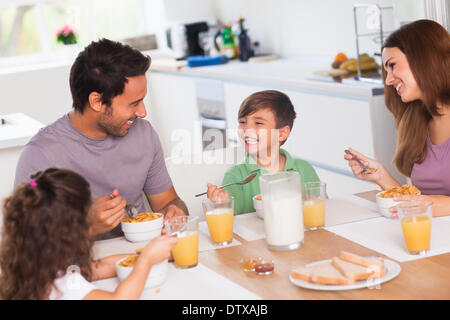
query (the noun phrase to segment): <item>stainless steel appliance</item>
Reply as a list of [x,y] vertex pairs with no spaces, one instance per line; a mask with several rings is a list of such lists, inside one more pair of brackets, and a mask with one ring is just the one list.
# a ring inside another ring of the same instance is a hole
[[197,103],[202,129],[202,146],[204,151],[225,148],[227,144],[226,130],[227,126],[225,113],[224,90],[222,81],[210,79],[198,79],[196,82],[196,89]]

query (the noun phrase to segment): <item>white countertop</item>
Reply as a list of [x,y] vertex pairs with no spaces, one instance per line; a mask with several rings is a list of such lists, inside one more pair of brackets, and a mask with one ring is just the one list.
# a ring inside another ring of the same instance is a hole
[[13,113],[15,114],[0,115],[0,119],[5,119],[5,124],[0,124],[0,149],[10,148],[13,147],[23,146],[45,125],[22,113]]
[[179,71],[153,70],[155,72],[161,72],[175,74],[182,76],[188,76],[218,79],[222,80],[244,82],[267,85],[275,85],[278,87],[290,87],[294,89],[301,89],[311,91],[325,91],[338,94],[362,96],[364,97],[382,94],[383,88],[383,84],[361,82],[353,79],[354,78],[345,79],[341,82],[333,81],[331,77],[320,76],[314,73],[318,71],[331,69],[329,58],[319,58],[295,57],[293,58],[282,58],[277,60],[251,63],[234,60],[222,65],[199,67],[192,68],[188,67],[183,67]]

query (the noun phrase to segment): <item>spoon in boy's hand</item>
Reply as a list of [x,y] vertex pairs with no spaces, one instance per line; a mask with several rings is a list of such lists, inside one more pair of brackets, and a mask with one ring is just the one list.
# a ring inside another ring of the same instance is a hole
[[378,170],[375,168],[370,168],[365,165],[356,157],[352,154],[351,154],[349,150],[345,149],[347,150],[344,150],[346,154],[351,155],[353,159],[357,161],[363,168],[362,173],[365,174],[371,174],[376,172]]
[[[256,175],[256,173],[249,175],[248,177],[241,181],[228,184],[218,187],[221,188],[221,189],[225,187],[237,184],[242,185],[246,184],[251,181],[253,180]],[[201,196],[207,194],[207,192],[203,192],[205,193],[201,193],[194,196],[196,197]]]

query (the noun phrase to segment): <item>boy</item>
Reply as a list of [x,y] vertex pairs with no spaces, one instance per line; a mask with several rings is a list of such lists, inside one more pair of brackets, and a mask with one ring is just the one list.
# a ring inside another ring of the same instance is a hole
[[223,184],[241,181],[251,174],[256,173],[256,177],[250,182],[244,185],[235,185],[221,189],[209,183],[207,195],[212,200],[224,198],[229,195],[234,197],[234,210],[235,214],[254,212],[252,197],[260,193],[259,176],[263,174],[285,171],[296,171],[301,175],[302,183],[320,181],[313,167],[305,160],[292,158],[286,150],[280,148],[286,141],[291,131],[296,115],[294,108],[288,96],[281,92],[273,90],[267,90],[254,93],[248,97],[242,102],[238,114],[239,125],[238,130],[238,135],[245,148],[246,156],[243,162],[228,169],[223,180]]

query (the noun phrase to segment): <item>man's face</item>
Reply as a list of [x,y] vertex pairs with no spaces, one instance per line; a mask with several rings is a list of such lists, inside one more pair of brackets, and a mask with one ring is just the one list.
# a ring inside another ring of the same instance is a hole
[[133,124],[137,117],[142,118],[146,117],[146,111],[143,99],[145,98],[147,91],[147,82],[145,74],[140,76],[130,77],[127,78],[128,81],[125,85],[123,93],[113,98],[112,103],[110,107],[104,106],[104,109],[97,122],[98,127],[103,131],[109,135],[121,137],[126,135]]

